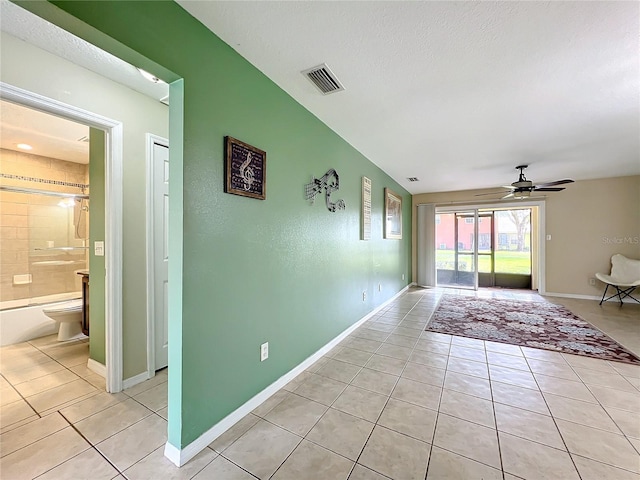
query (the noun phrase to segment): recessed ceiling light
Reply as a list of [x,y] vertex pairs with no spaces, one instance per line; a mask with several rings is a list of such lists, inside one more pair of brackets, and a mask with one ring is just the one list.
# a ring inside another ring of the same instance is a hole
[[23,143],[16,144],[17,148],[25,150],[32,150],[33,148],[31,145]]
[[136,68],[144,78],[154,83],[167,83],[162,80],[154,75],[140,68]]

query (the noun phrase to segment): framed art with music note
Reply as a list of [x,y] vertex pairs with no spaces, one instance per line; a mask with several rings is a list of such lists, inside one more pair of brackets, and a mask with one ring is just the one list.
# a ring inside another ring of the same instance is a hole
[[224,191],[227,193],[264,200],[266,197],[266,152],[229,136],[225,136],[225,186]]

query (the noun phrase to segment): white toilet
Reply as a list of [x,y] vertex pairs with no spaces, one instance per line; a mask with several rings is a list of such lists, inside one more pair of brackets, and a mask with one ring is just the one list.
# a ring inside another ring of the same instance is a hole
[[64,341],[72,339],[82,334],[82,299],[78,299],[67,302],[55,304],[42,310],[46,316],[59,323],[58,341]]

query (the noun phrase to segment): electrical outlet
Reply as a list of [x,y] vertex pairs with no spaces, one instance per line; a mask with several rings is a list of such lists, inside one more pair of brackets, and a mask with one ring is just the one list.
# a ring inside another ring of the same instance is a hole
[[547,234],[546,236],[546,240],[549,241],[551,241],[552,237],[551,234]]
[[363,291],[362,294],[362,300],[363,302],[366,301],[366,291]]
[[594,278],[589,278],[589,285],[594,286],[596,285],[596,279]]
[[381,283],[379,283],[378,286],[378,291],[381,292],[382,288]]
[[268,360],[269,352],[269,346],[268,342],[264,343],[260,346],[260,360],[261,362],[266,360],[267,358]]
[[97,256],[104,256],[104,241],[95,241],[94,244],[94,255]]

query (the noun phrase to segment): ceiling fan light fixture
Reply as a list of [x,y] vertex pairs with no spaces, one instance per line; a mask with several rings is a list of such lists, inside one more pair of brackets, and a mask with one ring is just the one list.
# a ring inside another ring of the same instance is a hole
[[521,191],[523,192],[518,192],[514,194],[514,198],[520,200],[530,198],[531,192],[529,191]]

